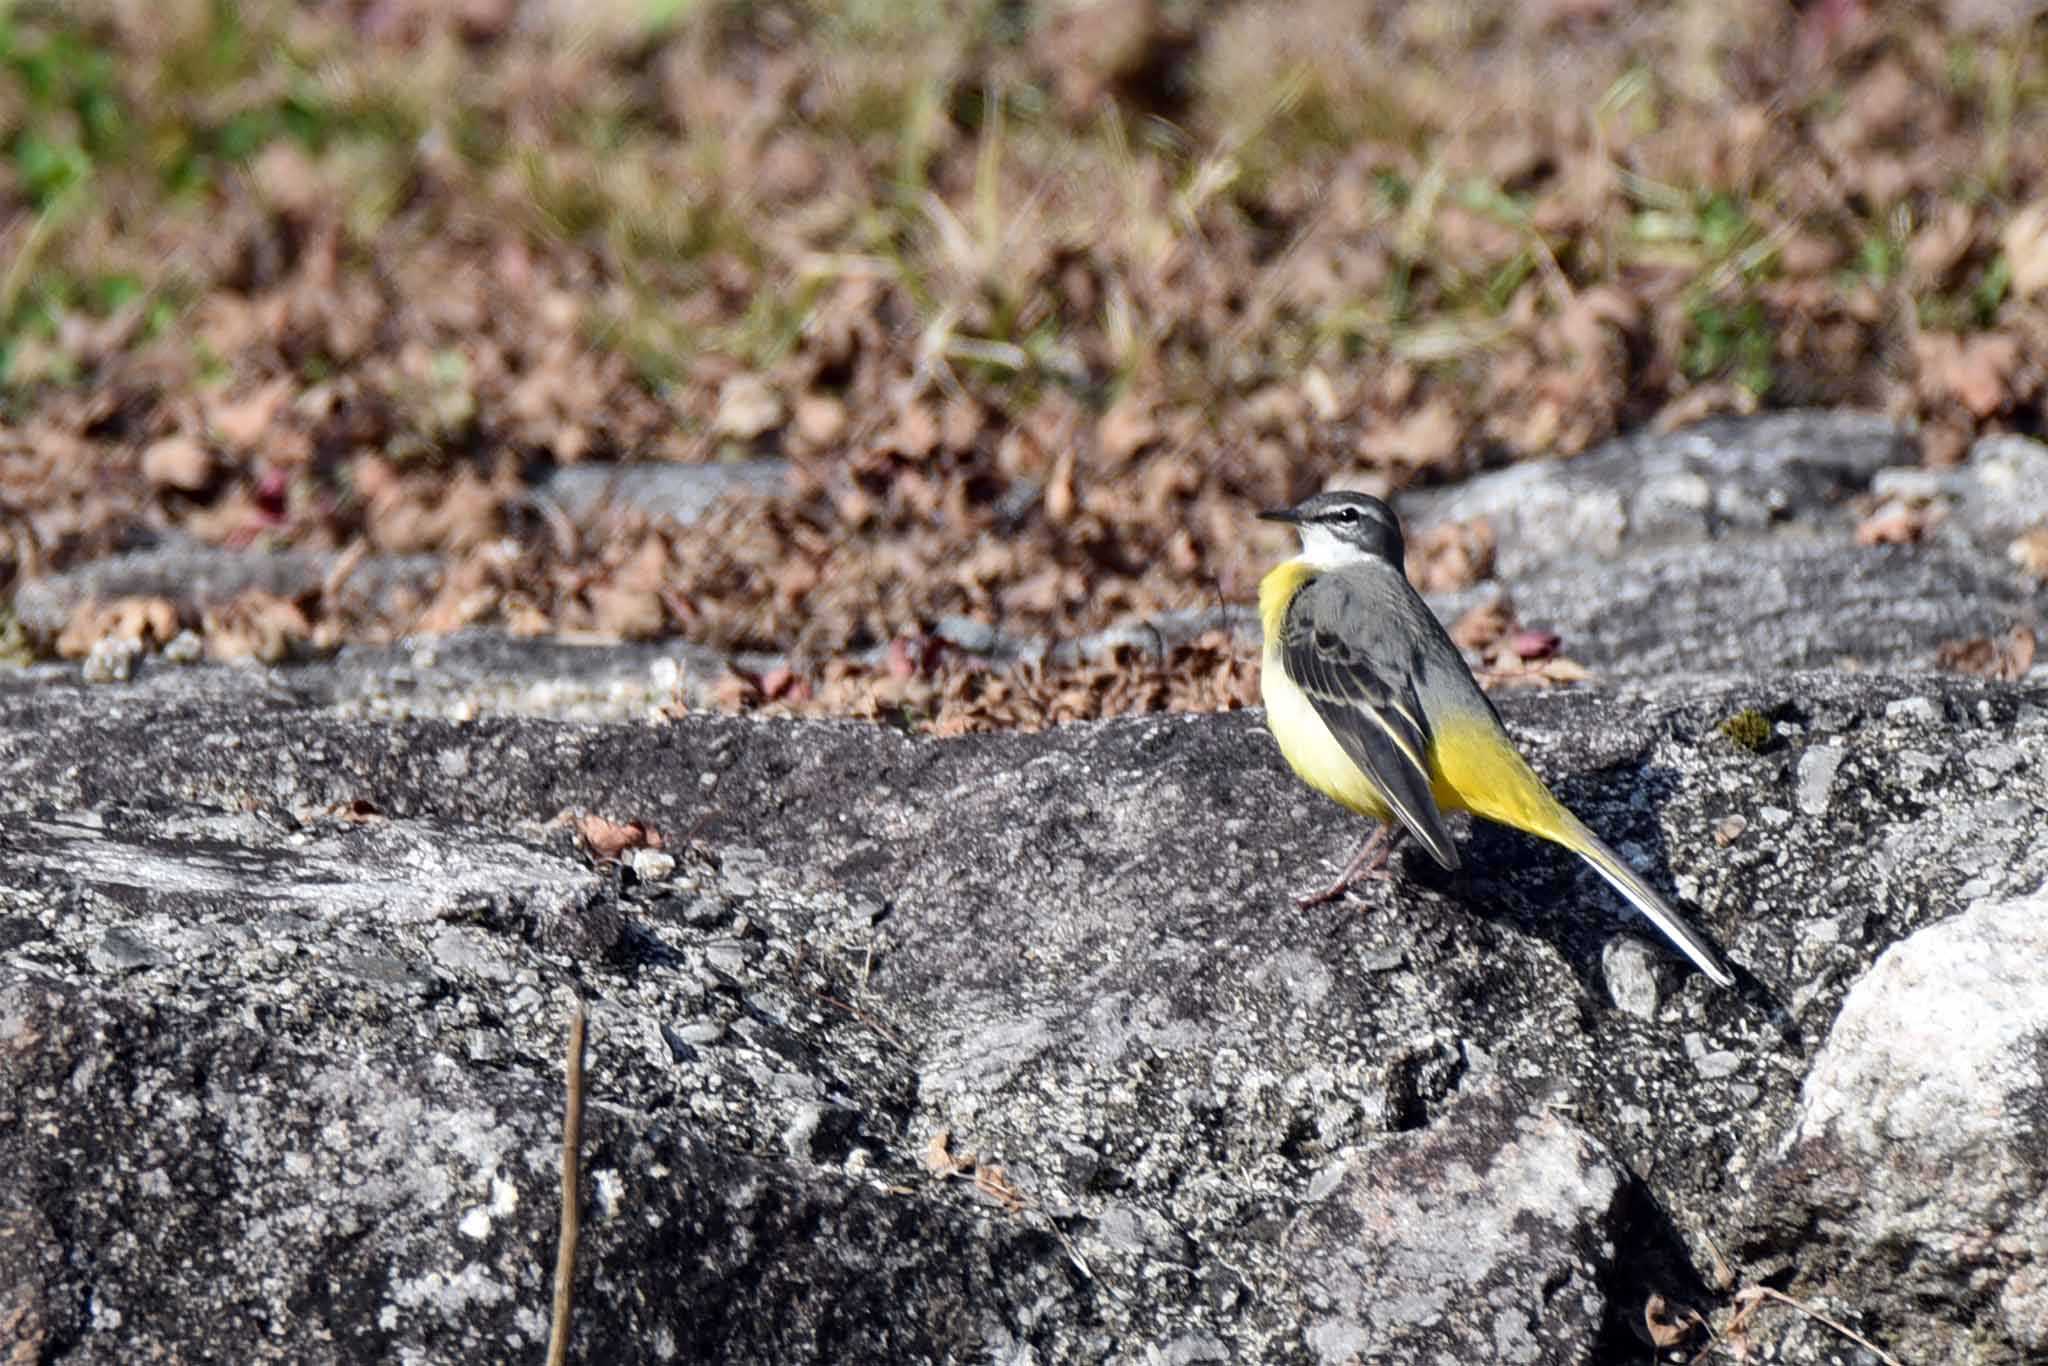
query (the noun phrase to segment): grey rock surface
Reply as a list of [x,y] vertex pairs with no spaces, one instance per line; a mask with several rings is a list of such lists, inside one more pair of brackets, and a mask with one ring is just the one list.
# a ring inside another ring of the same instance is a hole
[[[1405,856],[1358,901],[1302,912],[1289,895],[1349,852],[1356,823],[1294,783],[1252,714],[1142,719],[941,743],[862,726],[701,717],[660,725],[365,718],[304,697],[295,671],[167,670],[120,690],[35,677],[0,689],[1,1163],[25,1176],[0,1227],[0,1293],[28,1303],[45,1360],[113,1360],[134,1352],[344,1361],[534,1353],[543,1337],[554,1218],[561,1031],[572,992],[593,1002],[579,1353],[600,1360],[1327,1360],[1352,1350],[1399,1359],[1630,1360],[1646,1296],[1710,1308],[1707,1246],[1751,1247],[1763,1215],[1736,1216],[1799,1116],[1801,1082],[1846,993],[1888,942],[2048,877],[2048,695],[1955,679],[1833,675],[1509,698],[1505,713],[1569,802],[1694,911],[1756,980],[1748,997],[1715,991],[1656,950],[1664,990],[1642,1014],[1612,1007],[1600,973],[1610,943],[1643,931],[1581,866],[1503,830],[1474,828],[1462,879]],[[594,862],[555,820],[564,809],[646,821],[669,836],[665,879]],[[1740,705],[1776,716],[1778,741],[1760,755],[1727,744],[1714,723]],[[1799,806],[1801,758],[1819,745],[1842,751],[1826,809]],[[1876,1292],[1840,1311],[1876,1334],[1904,1323]],[[1818,1238],[1798,1266],[1823,1280],[1849,1249]],[[1738,812],[1749,830],[1724,848],[1709,831]],[[940,1135],[958,1175],[926,1165]]]
[[[2048,635],[2048,591],[2013,565],[2007,547],[2018,532],[2048,523],[2048,446],[2017,437],[1986,438],[1960,469],[1933,476],[1917,467],[1905,433],[1880,419],[1847,414],[1792,413],[1745,421],[1714,421],[1670,435],[1621,439],[1571,462],[1520,465],[1444,491],[1409,495],[1398,506],[1412,533],[1442,521],[1485,517],[1498,536],[1497,581],[1431,600],[1445,619],[1505,592],[1524,623],[1558,633],[1564,653],[1610,679],[1816,668],[1928,668],[1945,641],[1997,635],[2016,623]],[[1903,479],[1945,512],[1921,546],[1858,546],[1854,538],[1864,502]]]
[[[167,537],[163,543],[99,560],[22,584],[13,598],[13,612],[29,631],[47,636],[61,632],[79,607],[90,601],[108,602],[125,597],[164,597],[195,613],[222,606],[253,590],[291,599],[316,591],[336,566],[338,555],[289,551],[230,551],[181,537]],[[438,559],[429,555],[370,556],[355,566],[341,587],[341,601],[380,612],[400,597],[420,599],[431,593],[442,569]]]
[[1625,1174],[1601,1146],[1556,1114],[1528,1112],[1515,1094],[1487,1086],[1449,1107],[1440,1123],[1365,1146],[1317,1184],[1330,1186],[1291,1225],[1283,1245],[1300,1268],[1313,1314],[1303,1336],[1322,1362],[1398,1358],[1523,1363],[1581,1359],[1612,1310],[1606,1289],[1613,1281]]
[[573,519],[585,519],[609,506],[631,507],[652,518],[668,518],[685,525],[700,519],[718,499],[733,491],[775,493],[785,489],[789,474],[789,462],[775,458],[701,464],[657,462],[628,465],[576,465],[554,469],[540,494],[554,501]]
[[1416,525],[1484,517],[1500,540],[1496,560],[1501,577],[1514,581],[1551,566],[1622,560],[1646,548],[1744,538],[1762,533],[1826,540],[1843,526],[1846,504],[1887,468],[1916,464],[1915,447],[1905,431],[1883,418],[1849,413],[1792,412],[1751,419],[1716,419],[1669,434],[1621,437],[1568,462],[1528,462],[1437,492],[1411,494],[1401,502],[1402,515]]

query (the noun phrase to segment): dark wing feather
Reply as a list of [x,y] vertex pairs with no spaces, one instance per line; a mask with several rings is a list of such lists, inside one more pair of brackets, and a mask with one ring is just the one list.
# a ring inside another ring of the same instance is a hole
[[1446,870],[1458,868],[1459,856],[1433,797],[1427,764],[1431,738],[1409,671],[1377,660],[1353,642],[1369,639],[1369,607],[1350,582],[1328,574],[1303,587],[1288,608],[1282,643],[1283,664],[1289,676],[1300,686],[1349,758],[1370,777],[1401,823]]

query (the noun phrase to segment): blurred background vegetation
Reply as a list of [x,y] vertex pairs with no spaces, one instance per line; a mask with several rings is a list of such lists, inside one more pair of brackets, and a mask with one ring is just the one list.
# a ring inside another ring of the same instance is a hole
[[[1064,635],[1143,613],[1240,599],[1280,542],[1246,514],[1334,482],[1392,490],[1719,412],[1811,404],[1880,409],[1917,425],[1927,461],[1952,462],[1985,430],[2040,431],[2048,371],[2048,27],[2032,4],[1732,0],[1340,3],[1335,0],[858,0],[844,5],[703,0],[113,0],[0,8],[0,567],[15,582],[169,535],[220,546],[439,557],[415,597],[372,610],[311,590],[289,604],[316,644],[482,624],[799,652],[822,697],[820,662],[927,635],[946,617]],[[532,496],[559,467],[596,462],[724,463],[787,460],[787,488],[736,495],[695,526],[657,525],[628,506],[565,529]]]

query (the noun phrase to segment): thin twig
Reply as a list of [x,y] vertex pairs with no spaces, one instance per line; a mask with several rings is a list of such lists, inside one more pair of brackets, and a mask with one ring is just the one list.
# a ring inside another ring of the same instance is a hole
[[[1899,1360],[1835,1319],[1781,1292],[1764,1285],[1753,1285],[1739,1292],[1736,1298],[1738,1303],[1747,1298],[1751,1308],[1767,1299],[1782,1303],[1823,1324],[1872,1353],[1888,1366],[1902,1366]],[[1739,1310],[1736,1319],[1738,1323],[1747,1316],[1748,1310]]]
[[579,997],[572,1013],[567,1046],[566,1087],[561,1166],[562,1172],[561,1214],[552,1311],[552,1326],[547,1358],[548,1366],[565,1366],[567,1354],[574,1280],[574,1265],[580,1230],[579,1178],[586,1012]]
[[910,1051],[900,1038],[885,1026],[870,1013],[856,1005],[850,1004],[831,995],[822,989],[812,988],[813,994],[823,1002],[847,1013],[905,1054]]

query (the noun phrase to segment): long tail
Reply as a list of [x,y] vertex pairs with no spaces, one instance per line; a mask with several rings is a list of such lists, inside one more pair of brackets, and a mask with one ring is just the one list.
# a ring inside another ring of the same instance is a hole
[[1678,914],[1581,821],[1561,804],[1516,750],[1489,710],[1481,710],[1475,719],[1451,703],[1445,714],[1432,714],[1436,735],[1432,753],[1438,776],[1437,800],[1448,809],[1460,808],[1559,844],[1580,855],[1712,980],[1725,987],[1734,987],[1736,978],[1723,963],[1716,948]]
[[1575,818],[1570,827],[1551,837],[1580,855],[1650,921],[1708,977],[1723,987],[1733,987],[1736,979],[1720,958],[1718,949],[1657,894],[1613,850]]

